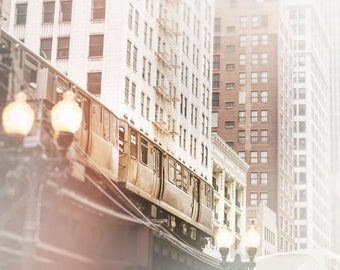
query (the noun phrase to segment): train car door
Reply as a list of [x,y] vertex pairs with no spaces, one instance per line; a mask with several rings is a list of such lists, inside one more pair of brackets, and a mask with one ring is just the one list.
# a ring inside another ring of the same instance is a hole
[[83,96],[81,96],[81,107],[83,112],[83,116],[82,120],[81,127],[78,132],[77,136],[80,147],[87,153],[88,153],[89,144],[90,122],[90,103],[87,97]]
[[159,149],[154,147],[153,150],[153,183],[152,196],[157,198],[161,197],[160,196],[161,187],[163,186],[162,181],[163,183],[162,174],[163,174],[162,167],[162,153]]
[[200,198],[199,185],[200,183],[198,179],[192,175],[191,174],[191,179],[193,186],[192,193],[193,191],[192,197],[193,199],[192,204],[193,204],[192,211],[192,219],[197,222],[199,220],[200,206]]

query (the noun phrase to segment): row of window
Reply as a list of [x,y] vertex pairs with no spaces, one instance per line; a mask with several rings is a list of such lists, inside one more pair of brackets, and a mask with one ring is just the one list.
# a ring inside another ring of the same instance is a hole
[[[263,84],[267,84],[268,82],[268,72],[266,71],[262,71],[264,72],[251,72],[251,84],[256,84],[260,83]],[[220,87],[220,74],[213,74],[213,76],[212,87],[215,89],[219,89]],[[239,85],[244,85],[247,83],[246,72],[240,72],[239,75]],[[227,84],[226,85],[226,89],[233,89],[234,85],[229,83]]]
[[[268,15],[253,15],[251,18],[251,26],[253,29],[261,27],[266,27],[268,24]],[[239,28],[242,29],[246,29],[248,26],[248,17],[244,16],[241,16],[239,20]],[[216,17],[214,20],[214,32],[221,32],[221,23],[222,21],[220,17]],[[236,27],[234,26],[228,26],[227,28],[227,32],[235,32]]]
[[[89,36],[89,51],[88,56],[91,57],[102,57],[103,55],[104,34],[94,34]],[[69,57],[70,37],[59,37],[57,41],[57,53],[56,58],[59,59],[68,59]],[[40,55],[46,59],[51,61],[52,49],[52,45],[53,41],[52,38],[42,38],[40,41]]]
[[[259,111],[255,110],[252,110],[250,113],[250,117],[251,123],[257,123],[259,120]],[[268,122],[268,111],[266,110],[261,110],[260,113],[260,121],[263,123]],[[246,123],[246,112],[244,111],[239,111],[238,116],[238,123]],[[234,128],[235,126],[235,121],[225,121],[225,128]]]
[[[258,45],[267,46],[268,44],[268,38],[269,38],[268,34],[260,34],[262,35],[257,34],[253,34],[252,36],[251,34],[251,45],[254,46],[260,46]],[[221,49],[221,37],[219,36],[214,36],[214,42],[213,47],[214,45],[214,51],[220,51]],[[247,36],[245,35],[240,35],[239,40],[239,46],[242,47],[246,47],[247,45]],[[236,46],[234,45],[227,45],[226,48],[226,52],[231,53],[235,52],[236,50]]]
[[[260,163],[267,163],[268,161],[268,151],[259,151],[260,155],[258,158],[258,151],[250,151],[250,162],[248,163],[254,164],[259,162],[260,161]],[[239,151],[238,154],[239,157],[244,160],[246,159],[246,152],[244,151]],[[259,161],[258,159],[259,157],[260,159]]]
[[[250,140],[252,143],[261,142],[268,142],[268,131],[267,129],[263,129],[261,130],[251,130],[250,133]],[[238,142],[241,143],[245,143],[247,140],[246,135],[246,131],[244,130],[239,130],[238,133]]]
[[257,206],[259,203],[266,204],[268,203],[268,193],[266,192],[261,192],[260,194],[252,192],[250,194],[250,205],[253,206]]
[[260,183],[262,185],[267,185],[268,183],[268,173],[266,172],[251,172],[250,175],[250,184],[253,185],[258,185]]
[[[268,64],[268,54],[266,53],[257,54],[259,53],[253,53],[251,56],[251,64],[253,65],[264,64]],[[220,68],[220,55],[214,55],[213,58],[213,69],[215,70],[219,70]],[[246,65],[247,61],[247,59],[246,54],[240,54],[239,59],[239,65],[242,66]],[[227,64],[226,65],[226,70],[230,71],[235,69],[235,64],[233,63],[229,63]]]
[[[60,0],[59,13],[59,22],[71,22],[72,14],[72,0]],[[92,0],[91,17],[92,20],[101,20],[105,19],[105,8],[106,0]],[[42,23],[53,23],[55,18],[54,18],[56,13],[55,10],[55,1],[43,2],[42,15]],[[16,10],[15,21],[16,25],[25,25],[27,18],[27,11],[28,3],[21,3],[16,5]]]

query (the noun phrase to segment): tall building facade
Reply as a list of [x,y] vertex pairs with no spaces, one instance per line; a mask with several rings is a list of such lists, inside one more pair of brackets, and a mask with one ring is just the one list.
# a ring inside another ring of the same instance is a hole
[[291,82],[292,74],[292,54],[293,44],[288,22],[279,2],[275,0],[263,1],[259,0],[229,1],[217,0],[215,6],[213,75],[212,84],[213,91],[212,104],[212,129],[218,133],[250,166],[247,176],[247,197],[246,202],[248,206],[256,206],[260,203],[266,204],[277,214],[277,245],[279,251],[289,251],[293,249],[293,115],[293,90]]
[[329,26],[327,19],[330,15],[330,1],[322,1],[312,0],[308,1],[285,1],[294,36],[294,128],[294,154],[295,164],[294,168],[295,188],[295,248],[299,249],[320,247],[325,248],[331,248],[332,215],[331,208],[331,184],[330,125],[330,47],[331,49]]
[[53,1],[31,0],[11,0],[9,23],[9,31],[29,46],[33,51],[38,52],[80,85],[95,95],[118,116],[125,119],[161,145],[177,158],[183,161],[199,175],[211,182],[210,130],[211,122],[211,84],[212,42],[213,15],[214,7],[212,1],[145,0],[141,1],[95,0],[57,0]]

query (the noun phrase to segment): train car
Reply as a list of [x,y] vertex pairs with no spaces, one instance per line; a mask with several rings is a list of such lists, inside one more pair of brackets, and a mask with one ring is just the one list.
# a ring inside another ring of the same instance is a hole
[[167,224],[181,236],[188,236],[198,247],[204,237],[212,234],[213,187],[195,174],[182,163],[166,152],[157,144],[149,139],[143,134],[131,126],[126,122],[121,120],[119,126],[119,172],[118,181],[122,187],[140,196],[166,212],[158,213],[154,213],[154,218],[161,218],[165,216],[168,220],[173,219]]
[[43,113],[43,120],[41,125],[36,125],[31,135],[39,140],[43,140],[41,127],[47,133],[51,132],[50,124],[47,120],[52,106],[62,99],[62,93],[71,89],[76,95],[79,105],[83,111],[83,117],[80,129],[75,135],[75,140],[82,150],[76,157],[80,163],[103,175],[115,183],[130,195],[149,217],[165,221],[169,228],[194,245],[199,247],[204,237],[212,235],[213,223],[213,187],[168,153],[159,145],[124,120],[120,119],[94,96],[78,86],[65,75],[52,66],[45,60],[31,51],[26,46],[3,31],[2,39],[10,49],[15,51],[15,55],[12,60],[12,69],[15,70],[12,88],[14,92],[23,89],[34,99],[30,101],[36,111],[37,115]]

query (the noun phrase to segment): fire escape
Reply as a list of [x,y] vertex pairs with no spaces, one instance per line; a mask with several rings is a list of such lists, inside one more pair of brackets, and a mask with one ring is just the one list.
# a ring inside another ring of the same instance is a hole
[[156,83],[154,87],[156,99],[156,110],[155,117],[153,124],[159,136],[161,136],[165,139],[176,134],[176,102],[178,101],[177,94],[177,84],[176,71],[179,67],[177,63],[177,53],[178,47],[176,42],[178,35],[176,19],[178,17],[176,14],[176,6],[179,1],[171,1],[163,0],[161,7],[160,15],[157,20],[159,29],[158,46],[155,55],[157,59],[157,70]]

